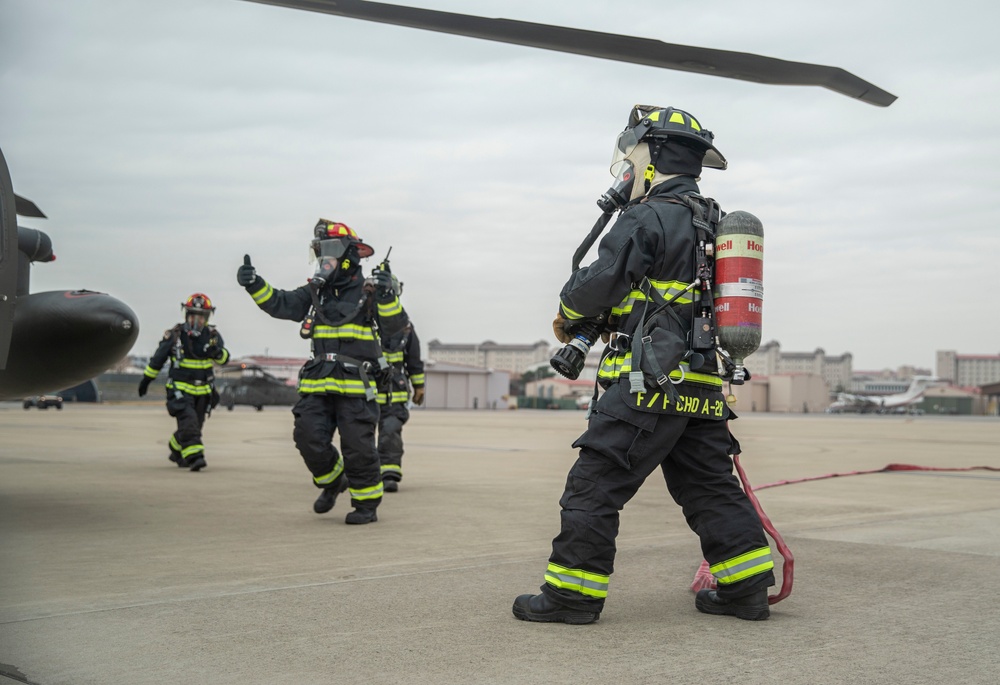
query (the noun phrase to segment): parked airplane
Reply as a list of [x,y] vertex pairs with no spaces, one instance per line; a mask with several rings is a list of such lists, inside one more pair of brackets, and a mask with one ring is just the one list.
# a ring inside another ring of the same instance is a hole
[[888,413],[895,410],[899,410],[916,403],[922,399],[926,389],[938,383],[940,379],[932,376],[914,376],[908,389],[901,393],[886,395],[864,395],[844,393],[838,394],[838,399],[828,407],[827,412],[832,413],[845,413],[849,412],[866,413]]

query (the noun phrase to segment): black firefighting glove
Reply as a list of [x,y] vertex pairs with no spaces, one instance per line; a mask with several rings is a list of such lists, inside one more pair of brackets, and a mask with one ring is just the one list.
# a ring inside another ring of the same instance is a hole
[[138,387],[138,393],[141,398],[146,395],[150,384],[152,380],[149,376],[144,376],[141,380]]
[[206,347],[204,352],[206,357],[213,359],[221,359],[224,354],[224,348],[223,348],[217,344],[217,340]]
[[375,286],[376,297],[381,301],[392,300],[395,296],[391,274],[388,270],[378,269],[373,273],[372,279]]
[[251,259],[249,255],[244,255],[244,264],[239,267],[237,273],[237,281],[239,285],[246,287],[255,285],[259,277],[257,276],[256,271],[251,262]]

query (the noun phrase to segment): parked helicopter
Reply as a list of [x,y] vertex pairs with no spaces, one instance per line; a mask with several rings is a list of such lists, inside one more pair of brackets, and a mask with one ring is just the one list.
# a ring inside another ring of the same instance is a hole
[[127,354],[138,336],[138,322],[135,313],[124,303],[106,294],[85,290],[53,291],[29,294],[30,268],[33,262],[49,262],[55,260],[50,237],[41,231],[16,225],[17,217],[47,218],[33,202],[14,194],[8,167],[0,150],[0,400],[18,399],[71,387],[103,372]]
[[216,376],[221,405],[232,411],[236,405],[245,405],[254,407],[258,412],[265,406],[293,406],[299,398],[296,384],[291,385],[277,378],[258,365],[243,363],[219,369]]

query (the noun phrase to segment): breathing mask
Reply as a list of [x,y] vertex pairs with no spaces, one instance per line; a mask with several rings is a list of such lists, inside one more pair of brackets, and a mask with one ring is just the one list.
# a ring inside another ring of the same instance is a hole
[[315,262],[315,269],[310,281],[316,288],[321,288],[333,281],[338,273],[349,273],[359,264],[358,253],[356,249],[352,250],[353,241],[348,238],[317,238],[312,241],[311,257]]

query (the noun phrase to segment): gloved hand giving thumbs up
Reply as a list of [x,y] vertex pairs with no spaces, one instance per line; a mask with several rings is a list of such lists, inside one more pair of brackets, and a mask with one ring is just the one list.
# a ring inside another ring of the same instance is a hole
[[244,264],[238,268],[237,277],[238,284],[245,287],[254,285],[257,279],[256,271],[251,262],[251,259],[249,255],[244,255]]

